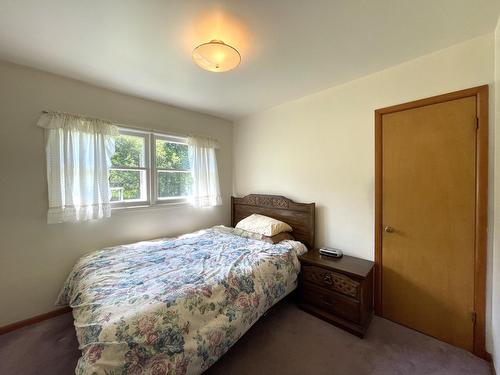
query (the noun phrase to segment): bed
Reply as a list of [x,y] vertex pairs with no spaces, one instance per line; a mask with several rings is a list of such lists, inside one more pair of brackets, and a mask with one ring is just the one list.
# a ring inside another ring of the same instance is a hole
[[314,204],[296,203],[285,197],[264,195],[250,195],[243,198],[231,198],[232,227],[240,220],[255,212],[287,222],[292,228],[295,241],[288,240],[275,244],[264,242],[257,235],[230,227],[218,226],[175,238],[165,238],[102,249],[83,256],[73,268],[58,298],[58,305],[71,305],[81,354],[75,374],[152,374],[200,374],[216,361],[271,307],[295,289],[300,265],[297,257],[314,244]]

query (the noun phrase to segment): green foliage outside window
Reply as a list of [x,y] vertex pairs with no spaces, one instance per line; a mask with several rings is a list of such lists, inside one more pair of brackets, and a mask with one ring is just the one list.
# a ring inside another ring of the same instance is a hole
[[186,144],[172,143],[159,139],[156,142],[156,164],[157,168],[171,170],[169,171],[163,171],[159,170],[157,173],[157,181],[158,197],[161,198],[185,196],[189,195],[191,183],[191,177],[188,153],[188,147]]
[[121,135],[115,138],[115,152],[111,160],[112,164],[112,167],[144,167],[145,143],[143,137],[127,135]]
[[190,192],[191,180],[192,178],[190,173],[180,172],[168,172],[158,171],[158,177],[157,181],[158,185],[158,197],[160,198],[177,197],[188,196]]
[[172,143],[159,139],[156,142],[156,164],[157,168],[163,169],[180,170],[189,170],[188,146],[186,144]]
[[110,174],[109,178],[111,191],[111,201],[132,200],[137,200],[141,198],[141,173],[146,173],[139,171],[115,170],[110,170]]

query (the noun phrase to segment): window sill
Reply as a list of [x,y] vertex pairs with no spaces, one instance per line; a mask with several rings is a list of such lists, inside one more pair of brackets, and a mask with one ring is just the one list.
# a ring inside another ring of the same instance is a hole
[[143,204],[126,206],[122,206],[112,207],[112,213],[118,213],[131,211],[154,210],[161,209],[176,208],[185,206],[187,207],[191,207],[191,204],[187,201],[183,201],[179,202],[164,202],[153,204]]

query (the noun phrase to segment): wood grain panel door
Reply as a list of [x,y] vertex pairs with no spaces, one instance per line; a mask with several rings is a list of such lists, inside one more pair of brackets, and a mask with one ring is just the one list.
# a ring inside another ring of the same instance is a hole
[[476,153],[477,119],[476,96],[457,99],[382,115],[382,316],[459,347],[472,351],[474,331],[474,276],[476,217]]

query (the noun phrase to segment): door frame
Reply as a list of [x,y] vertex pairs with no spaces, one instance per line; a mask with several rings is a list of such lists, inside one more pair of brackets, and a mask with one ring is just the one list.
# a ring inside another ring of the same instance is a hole
[[382,181],[382,115],[445,102],[468,97],[475,96],[478,125],[476,140],[476,205],[475,218],[476,216],[474,267],[474,301],[475,321],[473,333],[473,353],[478,356],[487,359],[491,358],[485,347],[485,315],[486,293],[487,245],[488,186],[488,85],[476,87],[384,108],[375,110],[375,243],[375,289],[374,298],[375,314],[382,316],[382,194],[383,190]]

